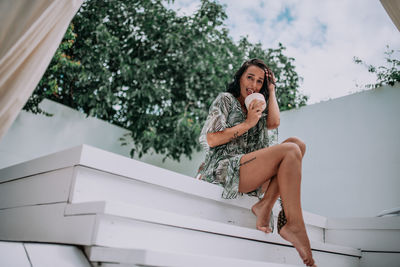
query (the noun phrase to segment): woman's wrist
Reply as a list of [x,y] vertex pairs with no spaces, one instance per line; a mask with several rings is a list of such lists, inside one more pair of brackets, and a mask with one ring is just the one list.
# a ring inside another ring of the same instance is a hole
[[269,94],[275,94],[275,86],[274,84],[272,88],[272,86],[268,88]]
[[244,132],[243,133],[247,132],[251,127],[251,126],[247,119],[246,120],[242,122]]

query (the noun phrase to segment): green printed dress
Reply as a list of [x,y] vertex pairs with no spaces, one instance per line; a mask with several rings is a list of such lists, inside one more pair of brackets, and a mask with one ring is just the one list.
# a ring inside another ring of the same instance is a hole
[[[239,182],[239,174],[240,160],[243,155],[277,143],[277,131],[268,131],[266,127],[267,109],[262,113],[262,116],[256,125],[247,132],[227,143],[216,147],[210,148],[206,138],[207,133],[222,131],[227,128],[230,128],[245,121],[247,116],[242,110],[239,102],[231,93],[223,92],[219,94],[210,107],[208,116],[200,134],[199,141],[206,153],[205,159],[199,170],[200,179],[216,184],[221,185],[224,189],[221,197],[229,199],[236,198],[238,194],[242,194],[238,192]],[[249,193],[251,195],[260,197],[260,188]]]

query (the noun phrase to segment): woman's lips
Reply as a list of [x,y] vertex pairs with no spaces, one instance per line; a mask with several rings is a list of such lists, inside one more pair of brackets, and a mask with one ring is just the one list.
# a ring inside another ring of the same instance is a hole
[[247,95],[249,95],[255,92],[251,89],[246,89]]

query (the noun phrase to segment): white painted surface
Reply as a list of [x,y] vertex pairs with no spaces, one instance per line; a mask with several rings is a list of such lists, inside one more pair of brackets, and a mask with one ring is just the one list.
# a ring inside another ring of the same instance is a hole
[[236,267],[290,267],[301,266],[299,265],[295,265],[272,263],[260,262],[249,260],[237,259],[218,257],[213,257],[205,255],[188,254],[180,253],[169,253],[151,250],[131,249],[120,249],[100,247],[91,247],[87,249],[87,253],[91,261],[112,263],[113,262],[125,264],[137,264],[154,266],[193,267],[219,267],[223,266]]
[[[78,204],[68,205],[67,215],[105,213],[113,216],[97,215],[98,229],[94,229],[94,215],[73,216],[64,216],[65,204],[44,205],[0,210],[0,238],[14,240],[75,243],[104,245],[113,244],[118,247],[127,243],[130,247],[142,248],[143,239],[140,235],[146,233],[150,236],[158,227],[168,227],[185,231],[197,232],[201,231],[217,233],[234,238],[234,236],[267,242],[274,242],[274,237],[270,239],[260,238],[261,232],[251,229],[245,229],[246,233],[236,230],[244,227],[232,225],[225,226],[217,223],[182,215],[180,211],[185,205],[193,210],[193,203],[209,202],[212,207],[223,206],[244,212],[242,217],[249,217],[249,208],[256,199],[245,197],[231,202],[219,199],[220,187],[192,179],[179,174],[158,168],[87,146],[58,153],[52,158],[47,157],[3,170],[3,174],[11,173],[14,178],[10,180],[7,175],[3,176],[5,182],[0,184],[6,193],[18,192],[18,188],[22,188],[23,197],[27,185],[33,185],[35,198],[40,196],[40,186],[53,182],[63,199],[68,195],[72,173],[75,184],[71,190],[70,200],[78,200]],[[398,217],[369,218],[337,218],[328,220],[321,216],[305,213],[305,218],[315,222],[316,228],[322,225],[326,226],[326,241],[329,243],[360,248],[364,250],[398,252],[400,236]],[[145,203],[154,203],[153,195],[159,196],[160,202],[154,205],[165,203],[169,204],[170,198],[181,195],[175,204],[184,203],[184,205],[172,211],[179,214],[171,214],[167,211],[155,211],[145,208]],[[66,166],[67,162],[78,166],[15,180],[32,172],[27,166],[39,171],[51,170],[51,165]],[[313,249],[347,254],[346,249],[329,245],[321,245],[316,242],[312,242]],[[116,200],[121,200],[127,203],[83,203],[95,199],[101,200],[110,196]],[[137,195],[137,202],[149,195],[145,202],[141,203],[142,207],[132,207],[128,204],[131,199],[129,195]],[[147,220],[155,229],[148,230],[147,227],[130,229],[129,223],[144,224]],[[125,241],[119,233],[124,230],[128,235],[134,233],[130,240]],[[319,260],[325,262],[328,254],[330,258],[333,254],[316,251],[315,253],[323,254]],[[173,238],[175,233],[165,233],[168,237],[156,237],[166,240]],[[154,193],[156,189],[165,192],[164,197]],[[344,266],[350,262],[357,264],[359,263],[346,260],[339,265]],[[109,224],[113,225],[110,229],[102,230],[103,226]],[[136,231],[140,231],[139,239],[135,240]],[[192,198],[198,202],[187,203],[187,200]],[[86,234],[86,241],[79,241],[82,236]],[[144,188],[148,188],[149,192],[142,193]],[[114,240],[114,236],[119,236],[121,240]],[[108,232],[115,224],[119,226]],[[175,249],[174,253],[179,252],[180,247]],[[167,184],[165,177],[172,181]],[[185,238],[192,239],[189,233]],[[65,227],[66,232],[58,230]],[[203,185],[197,188],[196,183]],[[330,262],[339,263],[336,259]],[[10,196],[5,201],[12,200]],[[150,246],[144,249],[154,249]],[[121,199],[121,195],[128,197]],[[92,237],[92,233],[99,235]],[[14,235],[17,239],[10,238]],[[67,155],[68,161],[63,155]],[[100,171],[92,168],[105,170]],[[106,173],[104,171],[118,174]]]
[[82,146],[71,148],[65,150],[61,153],[57,152],[30,160],[29,161],[20,163],[15,165],[0,169],[0,183],[17,179],[46,172],[69,167],[77,165],[80,160],[81,156]]
[[[0,141],[0,168],[8,166],[62,150],[77,146],[82,144],[86,144],[129,157],[130,147],[120,146],[121,142],[118,140],[128,131],[124,129],[110,124],[106,122],[92,117],[88,117],[84,114],[63,105],[45,99],[40,106],[45,110],[53,114],[51,118],[43,115],[35,115],[22,110],[7,133]],[[186,157],[182,156],[180,162],[170,160],[162,161],[163,156],[150,152],[140,159],[135,155],[135,159],[191,176],[195,175],[202,157],[202,152],[195,152],[191,161]]]
[[[71,199],[71,203],[78,203],[96,201],[113,201],[129,203],[144,207],[154,208],[186,215],[190,215],[203,218],[225,222],[230,221],[236,224],[246,226],[255,226],[255,221],[249,209],[249,205],[245,205],[245,208],[213,199],[209,199],[205,196],[203,197],[192,195],[188,192],[184,192],[170,189],[160,186],[136,180],[110,174],[78,166],[77,171],[76,181]],[[199,181],[185,179],[185,181],[195,183]],[[212,189],[220,189],[214,185]],[[197,194],[202,195],[200,189]],[[210,183],[205,185],[212,186]]]
[[328,219],[325,231],[325,241],[329,243],[348,246],[365,250],[381,252],[396,252],[400,253],[400,216],[394,217],[383,217],[361,218],[336,218]]
[[387,217],[373,217],[351,218],[330,218],[327,220],[326,229],[334,229],[336,230],[341,229],[355,229],[359,230],[363,229],[367,229],[396,230],[400,230],[400,216],[389,216]]
[[87,245],[91,244],[92,231],[95,220],[95,215],[69,216],[65,217],[64,212],[66,204],[62,203],[56,204],[30,206],[0,210],[0,240],[22,241],[48,242]]
[[[398,135],[400,128],[396,114],[400,114],[400,106],[397,101],[400,97],[400,92],[398,84],[396,88],[386,87],[371,90],[281,113],[280,141],[292,135],[302,138],[307,143],[307,152],[304,159],[302,196],[304,209],[328,217],[371,217],[386,209],[397,207],[400,201],[398,172],[400,174],[400,142]],[[56,115],[48,117],[22,112],[6,136],[0,142],[0,166],[6,166],[84,143],[123,155],[127,156],[129,152],[127,147],[120,147],[118,140],[126,131],[97,119],[91,118],[64,106],[45,100],[43,107]],[[162,163],[162,157],[154,155],[146,155],[140,160],[193,177],[204,156],[200,153],[194,153],[192,162],[183,157],[180,163],[169,161]]]
[[[80,166],[76,168],[76,181],[71,195],[70,202],[75,203],[98,201],[105,201],[130,203],[138,206],[152,208],[189,216],[217,221],[247,227],[255,228],[255,218],[249,209],[258,199],[244,196],[232,201],[220,198],[220,187],[192,179],[177,177],[173,177],[173,173],[160,174],[155,177],[161,177],[161,179],[153,179],[141,178],[137,180],[98,171],[91,168],[86,168]],[[326,223],[326,218],[316,215],[304,212],[304,216],[309,232],[311,239],[323,242],[323,228]],[[140,177],[133,163],[124,166],[125,174],[134,177]],[[102,164],[102,169],[106,169],[107,164],[112,165],[117,161],[121,162],[121,160],[112,160],[109,158]],[[280,209],[281,208],[274,208],[275,219]],[[100,168],[99,164],[85,164]],[[97,151],[96,156],[101,155],[101,151]],[[201,185],[198,189],[196,184]],[[169,184],[164,181],[171,181]],[[170,175],[166,180],[166,175]],[[144,173],[148,173],[145,169]]]
[[348,246],[364,250],[377,251],[386,252],[384,251],[393,252],[400,252],[400,230],[379,230],[369,229],[367,230],[363,229],[359,230],[353,229],[348,230],[338,229],[340,230],[327,229],[325,232],[325,239],[327,243],[335,244],[339,245]]
[[398,207],[400,202],[400,175],[400,125],[398,117],[400,113],[400,83],[394,88],[387,86],[372,90],[362,92],[328,101],[281,113],[281,124],[279,129],[280,141],[291,136],[298,136],[307,144],[307,151],[303,160],[302,199],[303,208],[311,212],[328,217],[374,217],[383,210]]
[[83,253],[78,247],[65,245],[45,244],[25,243],[25,246],[32,264],[32,267],[91,267],[89,262]]
[[0,241],[0,266],[3,267],[32,267],[28,259],[26,252],[22,243],[14,242],[8,242]]
[[[252,227],[244,227],[227,223],[218,222],[201,218],[173,213],[147,207],[143,207],[125,203],[107,202],[94,202],[90,203],[74,204],[66,206],[65,215],[96,214],[104,214],[159,224],[207,232],[262,241],[290,245],[278,235],[276,231],[272,234],[266,234]],[[313,233],[316,239],[312,239],[310,234],[310,239],[320,243],[315,243],[316,249],[329,249],[332,251],[340,253],[358,253],[358,251],[344,248],[329,247],[328,245],[321,245],[323,235],[308,227],[307,231]]]
[[[97,234],[94,244],[98,246],[140,249],[164,251],[170,253],[184,253],[215,256],[218,257],[228,257],[238,259],[250,259],[258,261],[262,261],[279,263],[302,264],[296,251],[293,247],[281,246],[265,242],[254,241],[250,239],[237,238],[223,235],[217,235],[200,231],[196,231],[180,228],[134,220],[130,220],[115,216],[99,215]],[[356,253],[359,256],[348,256],[317,251],[313,251],[314,257],[321,266],[358,266],[360,252]],[[354,250],[349,249],[348,251],[355,252]],[[312,243],[313,248],[316,243]],[[333,248],[328,245],[325,247]]]
[[251,198],[246,195],[232,200],[221,199],[222,191],[222,187],[213,185],[207,182],[194,179],[184,175],[135,160],[89,146],[83,146],[80,165],[86,166],[103,171],[131,178],[149,183],[156,184],[166,188],[190,193],[191,195],[202,196],[231,204],[235,204],[244,206],[254,202],[256,198]]
[[399,267],[400,265],[400,252],[398,253],[386,253],[366,252],[362,252],[362,256],[360,264],[361,267],[376,267],[380,266],[389,267]]
[[[105,151],[85,145],[81,146],[13,166],[0,170],[0,174],[4,181],[15,179],[59,168],[77,165],[83,165],[74,168],[74,177],[76,177],[76,183],[71,190],[70,203],[107,200],[140,203],[145,206],[158,204],[160,207],[164,206],[179,211],[183,206],[190,207],[193,213],[193,205],[199,202],[208,206],[203,210],[194,210],[204,214],[229,214],[233,211],[231,221],[236,222],[242,213],[250,214],[249,208],[256,202],[257,198],[244,195],[232,200],[221,199],[222,187],[190,178],[186,176]],[[319,227],[325,227],[326,218],[303,211],[306,223]],[[164,202],[167,196],[170,202]],[[239,209],[239,214],[235,211]],[[250,221],[254,225],[254,220]]]
[[71,186],[73,167],[67,168],[31,176],[23,179],[14,180],[2,183],[0,183],[0,209],[40,204],[63,202],[67,202]]

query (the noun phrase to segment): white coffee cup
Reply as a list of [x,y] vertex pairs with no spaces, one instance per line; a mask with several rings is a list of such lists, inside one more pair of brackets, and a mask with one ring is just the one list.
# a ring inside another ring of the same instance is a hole
[[249,95],[245,98],[245,104],[247,109],[249,109],[249,106],[251,102],[255,99],[263,101],[264,103],[262,107],[262,112],[266,107],[266,103],[264,95],[263,95],[260,93],[253,93]]

